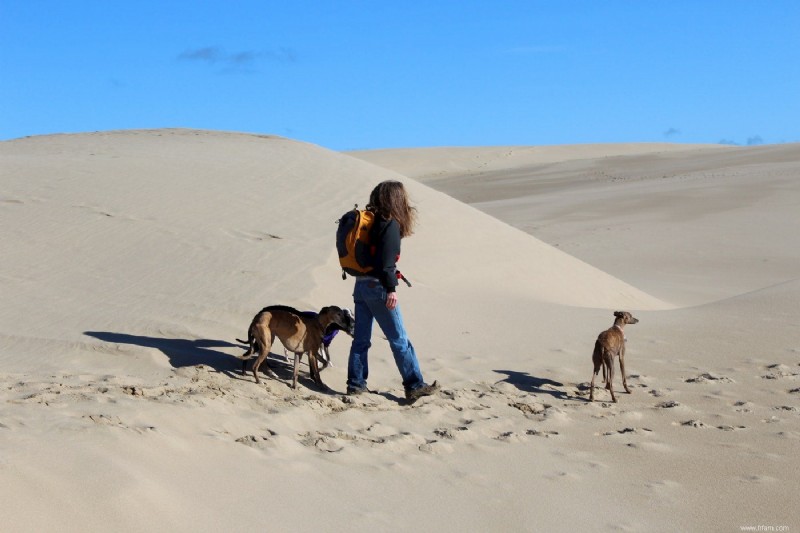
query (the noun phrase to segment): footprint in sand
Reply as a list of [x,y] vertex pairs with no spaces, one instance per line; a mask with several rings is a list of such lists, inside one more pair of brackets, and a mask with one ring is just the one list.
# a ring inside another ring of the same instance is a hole
[[687,420],[689,421],[680,422],[680,425],[685,427],[702,428],[708,428],[709,426],[703,422],[699,420]]
[[408,432],[401,432],[379,437],[363,434],[356,434],[344,431],[313,431],[299,434],[298,435],[300,443],[307,447],[313,447],[320,451],[330,453],[334,453],[342,451],[346,445],[350,444],[358,446],[370,446],[381,445],[395,441],[409,440],[417,442],[420,441]]
[[147,426],[131,427],[126,424],[117,416],[101,414],[95,415],[86,415],[81,418],[87,419],[98,425],[106,426],[135,431],[139,433],[143,433],[156,430],[155,426]]
[[422,452],[431,454],[448,453],[454,451],[451,445],[442,441],[437,440],[433,439],[429,439],[423,444],[419,445],[418,449]]
[[730,378],[706,372],[700,375],[692,378],[688,378],[684,380],[687,383],[706,383],[710,382],[721,383],[734,383],[734,381]]
[[628,434],[632,433],[637,434],[647,433],[651,433],[654,431],[649,428],[640,428],[629,427],[616,431],[617,434]]
[[739,477],[739,480],[746,483],[755,483],[759,484],[766,483],[771,483],[776,481],[776,479],[772,477],[763,475],[746,475]]
[[558,436],[560,432],[554,431],[545,431],[533,429],[529,429],[524,433],[527,435],[541,437],[548,438],[552,436]]
[[342,451],[344,448],[342,441],[338,439],[336,434],[325,432],[318,432],[317,431],[304,433],[299,435],[301,444],[305,446],[314,448],[322,452],[331,453],[336,453]]
[[532,415],[539,415],[545,413],[546,410],[552,407],[552,405],[539,403],[511,402],[508,405],[517,409],[527,416]]
[[507,431],[501,433],[494,437],[494,439],[503,442],[520,442],[524,440],[523,436],[513,431]]
[[734,431],[746,429],[746,426],[738,425],[739,426],[727,425],[711,426],[699,420],[694,419],[672,424],[675,425],[679,424],[684,427],[688,427],[704,429],[707,428],[713,428],[724,431]]
[[739,426],[727,425],[719,425],[721,426],[716,426],[717,429],[724,431],[735,431],[747,429],[746,426],[738,425]]
[[644,376],[640,374],[628,374],[628,380],[630,380],[630,387],[647,388],[651,385],[646,381],[650,380],[648,376]]
[[455,440],[457,437],[457,433],[467,431],[470,429],[466,426],[462,425],[449,428],[441,427],[434,430],[433,433],[438,437],[451,440]]
[[792,368],[784,364],[778,363],[767,365],[766,369],[769,370],[769,373],[761,376],[763,380],[764,379],[772,380],[786,378],[793,379],[800,375],[797,373],[792,371]]
[[646,488],[650,490],[653,494],[653,497],[663,504],[667,502],[671,504],[676,504],[682,502],[686,492],[685,487],[679,483],[671,480],[660,480],[656,481],[645,483]]
[[93,422],[100,425],[104,425],[117,426],[125,427],[121,420],[118,416],[113,416],[105,415],[99,414],[101,415],[87,415],[82,418],[87,418]]
[[272,446],[274,443],[274,438],[278,434],[271,430],[267,429],[266,434],[256,435],[246,435],[235,440],[235,442],[254,448],[261,449]]

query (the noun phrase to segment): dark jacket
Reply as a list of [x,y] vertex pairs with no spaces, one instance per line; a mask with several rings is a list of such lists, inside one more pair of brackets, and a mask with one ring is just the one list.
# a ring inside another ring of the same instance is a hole
[[397,269],[396,264],[400,257],[401,245],[400,227],[397,221],[385,219],[378,215],[372,229],[371,240],[376,246],[373,269],[365,275],[377,277],[387,292],[395,292],[398,284]]

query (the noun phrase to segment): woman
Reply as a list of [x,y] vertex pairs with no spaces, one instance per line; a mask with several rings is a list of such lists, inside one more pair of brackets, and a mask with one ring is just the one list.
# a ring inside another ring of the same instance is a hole
[[398,274],[396,263],[400,255],[401,239],[412,235],[415,222],[416,209],[409,204],[408,196],[402,183],[395,181],[385,181],[373,188],[367,208],[376,214],[371,234],[371,241],[376,244],[373,269],[362,276],[357,276],[354,289],[355,329],[348,362],[347,394],[354,395],[367,392],[368,362],[368,351],[371,345],[373,319],[377,322],[389,342],[398,369],[402,377],[406,398],[411,404],[421,397],[431,395],[439,388],[436,381],[431,385],[424,383],[414,348],[407,336],[398,304],[396,289],[398,284]]

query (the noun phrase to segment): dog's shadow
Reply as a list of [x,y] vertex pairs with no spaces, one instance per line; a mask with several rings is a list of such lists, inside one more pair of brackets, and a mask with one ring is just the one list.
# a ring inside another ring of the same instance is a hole
[[[245,349],[243,345],[220,340],[200,339],[163,338],[112,332],[85,331],[85,335],[110,343],[127,344],[156,349],[165,354],[174,368],[202,365],[208,366],[234,379],[241,380],[252,380],[252,360],[247,360],[244,366],[240,358],[214,348],[230,348]],[[293,373],[292,362],[270,352],[268,360],[263,363],[269,366],[279,377],[282,381],[291,381]],[[301,375],[297,382],[307,387],[313,387],[324,393],[335,394],[335,391],[320,389],[312,380]]]
[[201,365],[206,365],[220,372],[234,376],[241,367],[241,360],[232,355],[214,348],[242,348],[241,345],[219,340],[168,338],[153,337],[112,332],[85,331],[85,335],[110,343],[134,345],[149,348],[154,348],[165,354],[174,368]]
[[493,370],[497,373],[506,375],[507,377],[499,381],[511,384],[523,392],[534,394],[547,394],[559,399],[570,399],[570,397],[565,391],[555,388],[564,386],[564,384],[550,379],[533,376],[525,372],[521,372],[509,370]]

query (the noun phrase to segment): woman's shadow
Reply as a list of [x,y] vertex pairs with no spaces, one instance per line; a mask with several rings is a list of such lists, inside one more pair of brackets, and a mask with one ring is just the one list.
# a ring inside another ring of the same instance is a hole
[[176,368],[199,365],[207,365],[220,372],[233,376],[240,377],[241,360],[237,357],[214,348],[242,348],[241,345],[219,340],[201,339],[162,338],[111,332],[85,331],[84,334],[108,343],[127,344],[158,349],[167,356],[171,365]]

